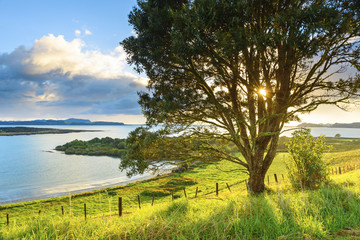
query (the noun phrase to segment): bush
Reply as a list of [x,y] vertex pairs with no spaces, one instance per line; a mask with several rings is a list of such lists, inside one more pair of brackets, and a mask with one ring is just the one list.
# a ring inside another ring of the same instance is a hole
[[298,189],[301,188],[308,188],[313,189],[319,186],[321,182],[325,182],[328,180],[327,165],[323,160],[323,153],[331,148],[324,143],[324,135],[314,139],[310,133],[310,129],[306,129],[304,130],[298,130],[293,133],[288,145],[288,151],[291,159],[287,163],[287,167],[290,181],[293,187]]

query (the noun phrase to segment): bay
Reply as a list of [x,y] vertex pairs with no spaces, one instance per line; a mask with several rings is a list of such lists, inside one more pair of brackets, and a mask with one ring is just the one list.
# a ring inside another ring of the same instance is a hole
[[[153,177],[153,174],[149,172],[129,178],[126,175],[126,173],[119,170],[120,159],[103,156],[90,156],[66,155],[53,149],[57,146],[64,144],[75,139],[84,140],[90,140],[96,137],[126,138],[129,132],[141,125],[125,125],[123,126],[49,126],[55,128],[85,130],[98,130],[98,132],[81,132],[62,134],[27,135],[13,136],[0,136],[0,204],[6,204],[14,202],[21,202],[34,199],[40,199],[71,194],[112,186],[120,185],[135,181]],[[311,128],[311,132],[313,136],[325,135],[333,138],[338,132],[343,137],[360,138],[360,129],[348,128]],[[286,127],[285,132],[281,135],[290,136],[294,128]],[[162,171],[167,172],[169,168]]]
[[[98,137],[126,138],[129,132],[140,125],[126,125],[124,126],[49,126],[53,128],[88,130],[99,130],[99,132],[80,132],[64,134],[51,134],[31,135],[9,136],[0,136],[0,204],[6,204],[14,202],[20,202],[35,199],[40,199],[71,194],[111,186],[124,184],[138,180],[153,177],[152,173],[148,172],[141,175],[137,175],[131,178],[127,177],[125,172],[119,170],[120,159],[106,156],[90,156],[66,155],[58,151],[54,150],[56,146],[64,144],[75,139],[84,140],[88,140]],[[40,126],[27,126],[30,127],[42,127]]]

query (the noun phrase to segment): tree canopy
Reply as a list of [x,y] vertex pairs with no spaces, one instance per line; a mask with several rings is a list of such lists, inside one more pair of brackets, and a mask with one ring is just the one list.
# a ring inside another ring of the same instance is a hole
[[[124,158],[123,167],[136,162],[133,169],[140,171],[151,165],[151,161],[161,161],[174,154],[179,159],[223,159],[238,163],[248,173],[250,190],[256,193],[264,191],[264,177],[274,158],[280,133],[286,122],[298,119],[299,114],[312,111],[322,104],[337,104],[346,102],[356,93],[359,86],[359,75],[354,72],[360,70],[360,46],[359,6],[356,0],[291,0],[281,1],[239,0],[235,1],[221,0],[138,0],[138,4],[129,15],[129,21],[137,35],[128,37],[121,43],[128,55],[128,60],[138,72],[145,72],[149,79],[148,92],[139,93],[141,105],[149,126],[162,124],[165,128],[159,133],[150,133],[144,129],[133,133],[128,142],[129,150],[134,146],[141,147],[137,153]],[[164,136],[174,133],[178,133],[173,149],[167,144],[164,151],[154,150],[163,148]],[[223,150],[224,145],[234,147],[236,152]],[[354,74],[349,76],[340,74],[350,68]],[[178,144],[183,141],[190,144]],[[140,144],[134,144],[141,139]]]

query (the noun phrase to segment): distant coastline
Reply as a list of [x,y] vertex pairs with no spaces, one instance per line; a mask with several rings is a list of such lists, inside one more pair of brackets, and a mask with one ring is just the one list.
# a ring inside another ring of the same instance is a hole
[[319,127],[336,128],[360,128],[360,122],[354,122],[352,123],[340,123],[328,124],[324,124],[306,123],[302,123],[296,126],[299,127]]
[[125,125],[124,123],[120,122],[115,122],[97,121],[93,122],[87,119],[83,119],[69,118],[70,119],[62,120],[43,119],[41,120],[21,121],[0,121],[0,125],[83,125],[87,126],[100,125]]
[[0,127],[0,136],[6,136],[25,135],[45,134],[60,134],[76,132],[89,132],[100,131],[98,130],[82,130],[64,129],[44,128],[24,127]]

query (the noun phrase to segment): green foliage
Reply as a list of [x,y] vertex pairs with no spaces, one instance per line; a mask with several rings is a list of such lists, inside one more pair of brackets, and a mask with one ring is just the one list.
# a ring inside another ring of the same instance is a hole
[[[359,11],[356,0],[299,1],[295,0],[283,1],[274,0],[264,1],[192,0],[139,0],[137,5],[129,15],[129,22],[137,33],[122,41],[129,63],[134,65],[137,71],[146,73],[149,79],[148,92],[139,92],[140,104],[149,125],[162,125],[166,127],[184,126],[185,132],[192,134],[201,139],[207,138],[233,143],[237,150],[244,158],[240,159],[211,145],[200,148],[173,148],[189,154],[194,150],[198,156],[211,155],[237,163],[250,174],[250,190],[258,193],[264,191],[263,179],[275,156],[278,139],[285,122],[298,119],[299,114],[312,111],[322,104],[334,104],[344,102],[357,92],[360,85],[359,75],[335,81],[337,74],[343,71],[342,67],[351,66],[360,70],[360,38]],[[148,159],[139,160],[129,154],[128,159],[137,163],[140,171],[151,165]],[[319,89],[326,91],[325,95],[312,93]],[[154,149],[152,159],[158,152],[163,158],[163,152]],[[150,151],[138,149],[144,153]],[[180,151],[173,151],[177,156]]]
[[221,154],[225,152],[235,160],[240,161],[240,159],[235,155],[239,152],[235,151],[233,144],[229,141],[196,136],[197,135],[187,135],[183,134],[179,136],[167,136],[169,130],[165,129],[161,129],[157,131],[151,131],[146,127],[139,127],[131,132],[130,132],[126,140],[126,148],[119,168],[126,171],[128,176],[131,176],[135,174],[142,174],[146,169],[156,171],[164,164],[170,163],[179,165],[179,172],[189,170],[194,162],[200,161],[205,162],[212,162],[221,160],[224,158]]
[[322,182],[326,182],[328,180],[327,165],[323,160],[323,156],[326,151],[331,148],[324,143],[324,136],[321,136],[315,139],[314,139],[310,133],[310,129],[303,130],[298,130],[293,133],[288,145],[288,149],[290,160],[288,163],[288,171],[291,184],[295,188],[310,188],[312,189],[318,187]]
[[335,138],[340,138],[341,136],[341,134],[337,133],[335,136]]
[[101,138],[101,139],[97,138],[87,141],[77,140],[77,139],[60,146],[57,146],[55,149],[59,151],[63,151],[67,154],[85,155],[100,156],[105,156],[122,157],[125,147],[125,139],[119,139],[117,138],[113,139],[109,137]]

